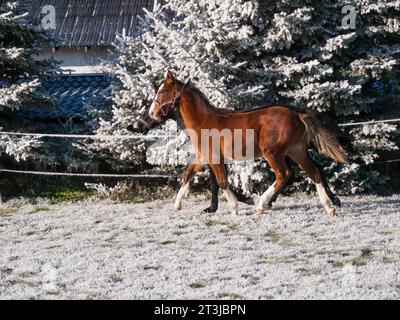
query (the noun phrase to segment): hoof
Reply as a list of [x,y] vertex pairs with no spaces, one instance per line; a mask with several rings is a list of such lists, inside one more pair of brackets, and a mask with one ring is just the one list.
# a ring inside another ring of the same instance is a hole
[[212,213],[216,212],[218,208],[214,207],[209,207],[205,209],[202,211],[205,213]]
[[174,213],[176,213],[180,212],[182,208],[181,207],[181,206],[177,207],[174,207]]
[[328,211],[328,215],[331,220],[336,214],[336,212],[334,208],[330,208]]
[[256,214],[263,214],[264,210],[263,208],[257,208],[256,210]]
[[256,214],[263,214],[265,210],[267,210],[271,209],[272,205],[268,204],[263,207],[257,207],[256,210]]
[[232,215],[236,215],[235,216],[239,214],[239,212],[237,208],[233,210],[232,211]]

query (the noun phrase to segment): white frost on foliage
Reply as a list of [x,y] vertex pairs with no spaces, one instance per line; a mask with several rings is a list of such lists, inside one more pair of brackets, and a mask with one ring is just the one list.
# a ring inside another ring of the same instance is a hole
[[17,138],[4,135],[0,135],[0,150],[2,150],[8,155],[14,158],[18,162],[26,160],[30,157],[32,157],[32,154],[35,153],[34,150],[41,146],[42,142],[38,138],[26,137]]
[[391,135],[397,131],[397,126],[393,124],[383,123],[378,123],[374,124],[367,124],[360,127],[352,129],[351,132],[352,135],[357,137],[357,139],[354,143],[356,147],[366,150],[371,153],[375,150],[398,150],[399,148],[394,141],[390,139]]
[[276,13],[271,23],[272,25],[272,32],[268,36],[264,44],[264,48],[268,51],[287,49],[290,49],[295,40],[302,35],[306,27],[308,22],[312,19],[312,8],[298,8],[293,13],[289,14],[285,12]]
[[[35,122],[23,118],[24,113],[13,114],[14,111],[19,111],[27,104],[33,108],[36,103],[40,109],[42,102],[49,103],[51,99],[39,90],[40,82],[39,77],[57,73],[57,66],[53,62],[47,61],[38,62],[34,57],[41,48],[47,44],[45,33],[29,23],[26,18],[28,13],[24,12],[23,1],[0,1],[0,111],[5,111],[0,117],[0,121],[4,131],[35,132],[40,125]],[[42,160],[51,166],[54,162],[54,154],[51,142],[44,143],[36,138],[28,137],[9,136],[1,135],[0,140],[0,154],[6,154],[18,162],[31,160],[36,166]],[[38,147],[43,147],[41,155],[38,151]]]
[[[355,85],[350,84],[348,80],[347,80],[332,82],[328,81],[321,83],[311,83],[297,90],[285,93],[286,96],[294,98],[299,104],[306,104],[308,108],[322,112],[331,109],[335,104],[343,107],[343,110],[337,110],[338,113],[350,114],[358,112],[352,110],[353,106],[349,104],[354,101],[353,96],[355,96],[361,92],[362,86],[357,84]],[[329,103],[326,103],[328,99]]]
[[391,71],[399,65],[398,59],[394,58],[396,55],[400,54],[400,45],[396,44],[391,46],[384,45],[372,48],[366,53],[367,58],[362,58],[354,60],[351,64],[352,73],[356,75],[364,75],[367,73],[374,78],[378,78],[385,75],[386,73]]
[[146,154],[146,159],[149,164],[161,166],[163,165],[178,166],[185,166],[191,163],[195,158],[195,153],[189,137],[182,131],[178,131],[176,123],[168,120],[165,126],[166,127],[163,138],[159,138],[156,142],[151,144],[148,148]]
[[23,48],[11,47],[13,48],[0,48],[0,61],[8,59],[9,60],[15,60],[19,58],[25,51],[25,49]]
[[[216,107],[227,107],[240,110],[262,104],[276,103],[286,97],[305,110],[327,111],[337,116],[339,122],[361,121],[382,116],[380,106],[387,104],[386,98],[372,89],[370,84],[378,82],[387,87],[389,79],[395,79],[399,48],[398,44],[388,45],[383,39],[398,36],[393,20],[397,18],[399,8],[391,1],[377,3],[372,0],[364,0],[362,4],[362,18],[367,25],[356,32],[341,29],[340,25],[342,4],[317,1],[301,1],[297,3],[269,1],[217,0],[170,0],[167,5],[158,7],[154,12],[147,12],[141,20],[140,36],[120,38],[116,41],[117,60],[107,67],[123,83],[115,89],[114,106],[108,118],[101,122],[97,133],[114,134],[124,130],[146,112],[167,69],[173,70],[181,81],[191,77],[196,85]],[[353,129],[356,155],[351,156],[350,162],[358,162],[360,166],[343,167],[334,165],[326,159],[322,159],[331,180],[339,190],[374,190],[374,185],[381,186],[384,179],[364,165],[376,160],[382,151],[394,151],[396,131],[382,129],[381,133],[372,129],[369,135]],[[186,142],[184,138],[171,137],[152,146],[140,140],[128,143],[101,141],[92,145],[94,152],[140,164],[146,160],[153,165],[185,165],[189,162],[190,144],[176,152],[176,146]],[[253,169],[234,170],[242,166],[233,166],[234,173],[230,178],[233,185],[247,191],[259,192],[271,177],[264,162],[255,162]],[[169,131],[168,125],[161,129],[165,133]],[[341,179],[333,176],[342,172]],[[390,99],[395,100],[398,94],[394,94]],[[352,183],[362,185],[356,188]]]
[[18,84],[13,84],[7,87],[0,87],[0,107],[7,107],[13,109],[19,109],[19,107],[24,98],[36,90],[40,84],[39,80],[36,79],[31,81]]

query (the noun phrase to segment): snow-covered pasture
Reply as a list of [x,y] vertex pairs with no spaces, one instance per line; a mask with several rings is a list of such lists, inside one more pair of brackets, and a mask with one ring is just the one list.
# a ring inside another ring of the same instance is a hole
[[255,215],[253,207],[241,204],[241,215],[232,217],[225,202],[216,214],[205,214],[200,211],[209,202],[202,196],[186,198],[182,212],[177,215],[172,214],[173,200],[171,194],[171,200],[140,204],[120,204],[90,201],[52,205],[45,202],[34,204],[18,201],[7,202],[0,210],[0,298],[5,299],[103,299],[137,298],[192,299],[232,298],[237,299],[299,299],[333,298],[400,299],[400,211],[400,196],[385,197],[343,197],[343,206],[331,223],[315,196],[280,197],[269,214]]

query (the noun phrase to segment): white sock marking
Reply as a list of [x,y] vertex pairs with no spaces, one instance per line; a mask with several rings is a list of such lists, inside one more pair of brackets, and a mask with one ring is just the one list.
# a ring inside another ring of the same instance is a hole
[[181,208],[181,202],[183,197],[185,197],[189,189],[189,183],[187,183],[181,187],[176,198],[176,200],[174,205],[174,209],[176,210],[180,210]]
[[316,187],[319,198],[321,202],[325,209],[328,213],[330,215],[334,214],[334,208],[332,208],[330,200],[328,196],[322,183],[316,183]]
[[228,187],[227,189],[223,190],[223,192],[228,203],[231,208],[233,214],[238,214],[238,203],[237,199],[233,193]]
[[275,192],[275,188],[276,182],[274,182],[262,195],[260,198],[259,205],[258,203],[257,211],[261,211],[264,210],[265,204],[269,202],[274,194]]

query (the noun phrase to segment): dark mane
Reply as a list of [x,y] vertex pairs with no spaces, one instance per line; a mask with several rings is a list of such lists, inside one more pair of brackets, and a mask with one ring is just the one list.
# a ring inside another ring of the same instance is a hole
[[229,116],[235,113],[245,113],[267,109],[273,107],[279,106],[280,107],[285,107],[290,109],[296,112],[304,113],[306,111],[298,107],[291,105],[278,103],[258,106],[253,108],[242,110],[233,110],[225,108],[218,108],[212,105],[208,98],[204,95],[202,91],[197,88],[194,84],[190,83],[188,89],[192,91],[193,93],[197,94],[204,104],[208,110],[216,114],[225,116]]
[[218,108],[212,105],[210,101],[208,99],[202,92],[202,91],[195,87],[194,84],[191,83],[188,88],[190,90],[199,96],[199,97],[203,102],[207,109],[212,112],[219,115],[228,116],[235,112],[234,111],[226,108]]
[[266,109],[279,106],[280,107],[284,107],[300,113],[304,113],[306,112],[305,110],[293,105],[283,104],[276,102],[278,103],[259,106],[249,109],[235,111],[235,112],[246,113],[250,112],[255,111]]

